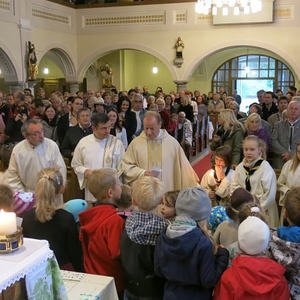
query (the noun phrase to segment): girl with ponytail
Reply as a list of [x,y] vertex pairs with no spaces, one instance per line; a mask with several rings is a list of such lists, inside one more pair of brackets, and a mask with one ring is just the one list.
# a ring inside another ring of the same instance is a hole
[[62,175],[58,170],[50,168],[42,170],[38,175],[38,177],[35,191],[36,197],[36,204],[34,208],[26,213],[24,216],[22,225],[24,237],[39,239],[44,239],[48,241],[51,249],[53,250],[61,269],[80,271],[84,271],[82,261],[82,255],[78,231],[73,215],[63,209],[63,196],[64,188]]

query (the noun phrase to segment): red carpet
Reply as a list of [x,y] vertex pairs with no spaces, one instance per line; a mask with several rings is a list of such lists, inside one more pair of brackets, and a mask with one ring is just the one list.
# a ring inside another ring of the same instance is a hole
[[199,161],[193,165],[193,168],[197,174],[200,180],[200,182],[202,178],[206,171],[210,169],[211,168],[211,164],[210,160],[212,155],[212,153],[210,152]]

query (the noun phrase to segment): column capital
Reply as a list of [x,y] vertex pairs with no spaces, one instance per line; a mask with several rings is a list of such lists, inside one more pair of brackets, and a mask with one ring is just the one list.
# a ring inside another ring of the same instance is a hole
[[177,86],[177,92],[181,91],[182,90],[186,90],[186,86],[188,82],[189,81],[185,81],[175,80],[174,82]]
[[75,81],[71,82],[66,82],[69,84],[70,88],[70,93],[73,93],[74,94],[79,91],[79,84],[81,83],[77,82],[74,82]]

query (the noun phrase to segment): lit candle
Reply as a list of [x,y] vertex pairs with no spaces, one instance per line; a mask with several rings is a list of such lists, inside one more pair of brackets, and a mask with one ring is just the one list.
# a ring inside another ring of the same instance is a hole
[[2,210],[0,212],[0,235],[10,235],[16,233],[17,229],[16,214],[12,212],[6,212]]

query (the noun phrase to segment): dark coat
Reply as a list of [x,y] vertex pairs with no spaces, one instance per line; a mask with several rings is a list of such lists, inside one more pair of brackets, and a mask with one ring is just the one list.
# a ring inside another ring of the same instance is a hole
[[150,245],[144,245],[138,244],[129,239],[125,228],[120,241],[121,259],[124,271],[125,279],[125,288],[131,293],[137,297],[159,297],[163,295],[163,290],[164,280],[156,276],[154,272],[154,246]]
[[75,148],[80,140],[84,137],[92,133],[92,128],[90,125],[87,129],[83,130],[79,125],[76,125],[76,126],[69,128],[66,133],[60,148],[63,156],[68,158],[70,159],[72,158],[71,153],[74,152]]
[[63,141],[64,137],[66,133],[69,128],[69,113],[68,113],[64,115],[59,119],[57,126],[57,135],[59,144],[61,145]]
[[132,137],[134,134],[136,130],[137,124],[136,117],[135,113],[129,110],[125,112],[125,119],[123,124],[126,130],[127,134],[128,145],[132,140]]
[[202,232],[199,228],[196,228],[177,238],[168,238],[164,232],[158,239],[156,245],[154,259],[154,264],[155,272],[160,276],[166,279],[164,291],[164,299],[168,300],[185,299],[191,300],[196,299],[206,300],[211,299],[213,289],[224,271],[227,267],[228,261],[228,250],[219,247],[216,255],[213,254],[213,247],[212,243]]
[[231,131],[224,131],[223,127],[219,128],[216,134],[220,136],[221,140],[218,142],[212,141],[211,145],[211,150],[215,151],[218,147],[226,145],[230,146],[232,150],[232,163],[233,165],[237,165],[241,162],[242,158],[242,145],[244,137],[244,129],[240,126],[234,126]]
[[189,104],[185,106],[181,105],[179,106],[177,114],[178,113],[182,111],[186,114],[186,118],[190,120],[192,124],[194,121],[194,113],[192,105]]
[[71,263],[73,266],[75,271],[84,272],[82,257],[82,251],[79,239],[79,236],[76,224],[72,214],[63,209],[56,210],[51,220],[42,223],[37,220],[35,210],[35,208],[25,213],[22,225],[24,237],[47,240],[57,259],[59,265],[62,266]]

